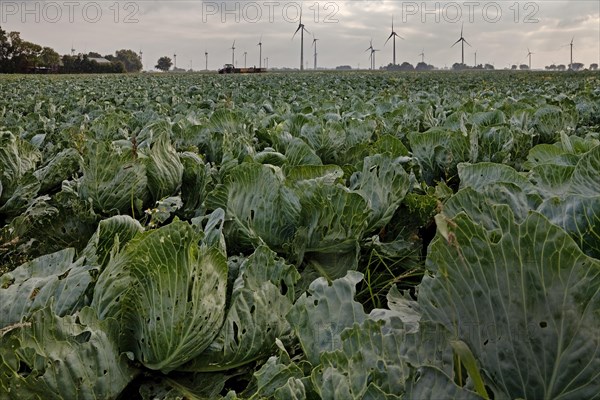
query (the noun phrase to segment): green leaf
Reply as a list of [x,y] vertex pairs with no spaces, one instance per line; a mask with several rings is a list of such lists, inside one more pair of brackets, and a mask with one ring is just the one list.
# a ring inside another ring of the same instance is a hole
[[183,168],[181,192],[181,197],[184,204],[182,212],[186,217],[195,217],[200,213],[200,209],[207,195],[207,186],[211,183],[210,166],[204,163],[197,154],[189,152],[184,152],[179,155]]
[[426,183],[433,186],[435,182],[441,178],[451,178],[456,172],[456,165],[461,162],[467,161],[469,154],[469,139],[461,133],[450,131],[440,128],[433,128],[423,133],[417,132],[409,134],[408,137],[413,155],[418,161],[421,166],[423,177]]
[[570,237],[560,228],[549,223],[546,218],[535,212],[530,213],[521,224],[515,223],[510,206],[494,206],[492,216],[501,232],[490,232],[462,212],[452,219],[450,240],[436,238],[430,248],[427,266],[434,275],[424,277],[419,293],[419,302],[425,315],[433,321],[441,323],[459,339],[468,345],[488,379],[499,387],[500,394],[513,398],[589,398],[595,396],[600,389],[596,374],[600,367],[600,340],[595,332],[600,321],[596,311],[600,306],[600,262],[585,256]]
[[232,369],[270,355],[275,345],[276,338],[290,342],[291,329],[286,319],[287,314],[291,308],[294,297],[294,285],[300,277],[294,267],[288,264],[265,246],[261,246],[241,264],[239,274],[233,285],[230,304],[224,324],[214,342],[194,360],[179,369],[190,371],[211,371]]
[[147,196],[147,181],[145,164],[130,150],[120,148],[110,142],[90,142],[87,149],[87,153],[83,167],[83,175],[78,195],[84,200],[91,200],[95,210],[100,213],[107,214],[125,213],[139,211],[140,202],[144,202]]
[[381,228],[388,224],[402,200],[409,190],[409,179],[408,174],[404,171],[399,158],[393,158],[388,154],[379,154],[364,158],[362,166],[362,171],[355,173],[350,179],[350,189],[358,193],[367,201],[367,205],[372,211],[369,220],[369,230],[373,230]]
[[428,367],[422,367],[417,371],[413,372],[412,376],[407,383],[406,394],[405,398],[410,399],[436,399],[459,400],[477,400],[482,398],[475,393],[457,386],[449,377],[437,368],[426,366]]
[[227,263],[222,251],[216,248],[199,248],[198,238],[191,226],[185,222],[175,221],[165,227],[138,235],[128,243],[120,252],[112,258],[100,276],[94,292],[92,305],[98,312],[101,318],[114,317],[121,323],[123,348],[133,352],[138,360],[148,368],[167,372],[173,370],[199,355],[214,339],[218,333],[224,318],[227,275]]
[[410,367],[401,360],[402,335],[387,330],[384,321],[375,321],[368,319],[361,325],[357,325],[341,333],[341,350],[323,353],[321,357],[321,366],[313,370],[312,380],[321,398],[362,399],[371,386],[376,386],[379,392],[400,396],[404,390],[404,384],[410,373]]
[[271,356],[253,375],[253,382],[255,382],[256,387],[252,394],[251,399],[275,396],[281,397],[286,393],[302,397],[300,393],[304,392],[304,385],[300,382],[295,382],[304,376],[302,369],[295,363],[291,361],[289,355],[279,340],[278,342],[280,352],[279,356]]
[[290,240],[296,229],[300,209],[300,205],[296,194],[284,185],[284,179],[280,169],[276,167],[267,165],[244,163],[231,171],[225,184],[216,188],[211,195],[210,208],[222,207],[226,212],[226,218],[225,235],[230,246],[235,247],[246,247],[265,243],[273,249],[279,249]]
[[99,321],[91,309],[85,308],[76,316],[68,316],[61,318],[53,314],[48,307],[33,314],[29,322],[0,336],[0,383],[0,390],[11,399],[99,399],[116,398],[127,385],[139,372],[130,367],[126,355],[119,352],[117,345],[113,340],[118,334],[118,324],[112,319]]
[[116,253],[129,241],[137,234],[143,232],[143,228],[139,222],[128,216],[115,216],[102,220],[99,224],[95,232],[82,252],[82,256],[86,257],[86,263],[98,266],[102,270],[107,264],[113,251]]
[[[176,152],[169,139],[170,126],[161,126],[161,131],[155,139],[151,147],[147,152],[146,164],[148,188],[152,197],[155,201],[176,194],[181,186],[184,168]],[[158,123],[162,125],[162,121]]]
[[303,294],[296,302],[288,315],[287,319],[293,327],[299,339],[305,354],[309,362],[314,365],[318,365],[321,353],[336,350],[341,347],[340,334],[343,330],[364,321],[366,317],[362,305],[354,300],[356,292],[356,284],[362,280],[362,274],[350,270],[345,277],[334,280],[330,287],[325,278],[319,278],[311,283],[307,294]]
[[495,163],[484,162],[475,164],[462,163],[458,165],[458,170],[461,188],[470,187],[476,190],[481,190],[487,186],[494,183],[510,183],[527,190],[532,185],[525,176],[519,174],[516,170],[509,166]]
[[57,154],[42,168],[35,171],[34,174],[41,184],[40,191],[42,193],[46,193],[55,188],[60,186],[62,181],[70,179],[79,172],[81,163],[83,162],[82,158],[75,149],[70,148],[64,150]]
[[4,205],[14,194],[21,184],[20,179],[29,172],[33,172],[36,164],[40,158],[39,152],[31,145],[18,138],[10,132],[6,131],[0,131],[0,206]]
[[600,146],[596,146],[596,147],[581,157],[571,178],[571,182],[570,193],[578,194],[588,196],[597,196],[600,191],[600,174],[597,172],[600,171]]
[[300,199],[301,209],[298,226],[293,243],[293,250],[298,260],[298,264],[304,260],[318,270],[322,275],[332,279],[344,276],[347,271],[358,267],[359,243],[366,231],[368,218],[370,213],[365,200],[358,194],[340,185],[326,185],[321,183],[307,182],[301,182],[294,187]]
[[539,136],[539,141],[542,143],[553,143],[559,136],[561,131],[566,130],[568,126],[567,117],[561,108],[556,106],[548,105],[540,108],[536,111],[533,117],[533,126]]
[[93,272],[94,266],[83,265],[83,259],[74,261],[75,251],[71,247],[52,254],[42,256],[22,265],[14,270],[0,277],[0,312],[2,316],[0,323],[0,328],[19,322],[25,317],[29,316],[32,312],[45,307],[50,307],[53,313],[62,316],[71,314],[82,307],[86,302],[85,294],[93,279]]

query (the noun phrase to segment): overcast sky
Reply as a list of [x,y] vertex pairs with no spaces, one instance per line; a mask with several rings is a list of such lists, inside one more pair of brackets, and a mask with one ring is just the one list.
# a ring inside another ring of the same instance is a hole
[[144,70],[152,69],[160,56],[177,54],[177,67],[184,68],[204,69],[207,50],[209,69],[215,69],[232,60],[232,43],[235,39],[235,58],[238,66],[243,67],[245,51],[248,66],[259,65],[259,49],[257,45],[262,34],[263,59],[269,57],[269,67],[298,67],[300,63],[300,34],[291,39],[298,26],[299,11],[302,4],[303,16],[302,21],[310,34],[304,33],[304,63],[313,68],[313,33],[317,37],[318,67],[334,67],[340,65],[365,68],[369,66],[369,53],[365,52],[372,37],[378,67],[392,62],[392,40],[384,45],[391,32],[392,16],[395,30],[404,40],[396,39],[397,63],[408,61],[414,65],[421,60],[420,53],[424,52],[426,62],[439,67],[449,66],[461,60],[461,46],[450,47],[460,36],[461,26],[464,22],[464,37],[472,47],[465,45],[465,63],[472,66],[477,50],[477,63],[491,63],[497,68],[504,68],[511,64],[527,63],[528,48],[532,53],[532,68],[541,68],[552,63],[568,65],[570,54],[569,44],[574,36],[573,62],[600,63],[600,0],[563,1],[392,1],[365,0],[343,1],[314,0],[306,1],[202,1],[198,0],[178,1],[12,1],[0,0],[0,26],[6,31],[19,31],[25,40],[52,47],[61,54],[69,54],[72,46],[77,53],[95,51],[106,55],[123,48],[143,51]]

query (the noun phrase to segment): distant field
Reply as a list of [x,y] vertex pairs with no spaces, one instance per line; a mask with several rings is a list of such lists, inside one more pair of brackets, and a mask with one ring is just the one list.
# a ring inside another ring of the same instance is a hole
[[600,393],[600,199],[600,73],[492,72],[364,72],[269,73],[248,75],[182,74],[0,76],[0,275],[0,398],[216,398],[339,399],[454,398],[591,398]]

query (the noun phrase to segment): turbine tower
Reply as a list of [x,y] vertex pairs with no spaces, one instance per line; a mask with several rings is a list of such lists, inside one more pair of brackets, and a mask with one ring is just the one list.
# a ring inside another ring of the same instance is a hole
[[205,70],[208,71],[208,53],[205,49]]
[[529,49],[528,47],[528,52],[527,56],[529,59],[529,68],[531,71],[531,55],[536,53],[532,53]]
[[573,37],[570,43],[570,68],[573,69],[573,45],[574,37]]
[[176,60],[177,55],[175,53],[174,56],[174,69],[178,68],[177,67]]
[[461,60],[461,64],[465,65],[464,64],[464,45],[465,43],[471,47],[472,47],[466,40],[463,36],[463,34],[464,22],[463,25],[461,28],[461,33],[460,38],[450,47],[452,48],[453,47],[460,42],[461,42],[462,54]]
[[313,36],[313,40],[312,44],[314,47],[314,70],[317,70],[317,41],[320,40]]
[[373,56],[374,50],[372,44],[372,38],[370,41],[370,47],[365,50],[365,52],[370,51],[370,52],[369,56],[371,65],[370,64],[370,69],[374,70],[374,65]]
[[259,69],[263,68],[262,67],[262,34],[259,40],[259,43],[256,45],[259,46]]
[[421,55],[421,63],[424,63],[424,58],[425,56],[424,49],[422,49],[422,53],[419,54],[420,57]]
[[396,65],[396,42],[395,44],[396,37],[398,37],[403,40],[404,40],[404,38],[398,35],[394,30],[394,18],[392,14],[392,30],[390,35],[386,41],[384,45],[384,47],[391,38],[393,39],[393,65]]
[[234,40],[231,48],[232,50],[232,63],[230,64],[234,65],[235,63],[235,40]]
[[302,19],[301,21],[302,15],[302,8],[301,10],[299,24],[297,29],[294,34],[292,38],[293,39],[298,32],[299,30],[301,34],[301,42],[300,63],[300,70],[303,71],[304,69],[303,47],[303,40],[304,32],[310,33],[307,29],[306,31],[304,24],[302,24]]
[[244,52],[244,68],[247,68],[247,62],[246,64],[247,56],[247,52]]

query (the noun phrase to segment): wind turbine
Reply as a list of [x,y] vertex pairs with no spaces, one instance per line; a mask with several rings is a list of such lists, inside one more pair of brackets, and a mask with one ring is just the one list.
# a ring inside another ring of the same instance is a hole
[[73,44],[72,42],[71,51],[71,56],[74,56],[76,50],[74,49]]
[[531,55],[536,53],[532,53],[529,49],[528,47],[528,52],[527,56],[529,59],[529,68],[531,71]]
[[205,49],[205,70],[208,71],[208,53]]
[[396,65],[396,45],[395,41],[396,37],[398,37],[404,40],[404,38],[398,35],[394,30],[394,19],[392,15],[392,30],[390,35],[386,41],[384,45],[385,46],[390,39],[393,38],[393,65]]
[[141,62],[143,63],[143,51],[140,49],[139,53],[140,61]]
[[259,40],[259,43],[256,45],[259,46],[259,69],[263,68],[262,67],[262,34]]
[[174,56],[174,69],[178,68],[177,67],[176,60],[177,55],[175,53]]
[[424,63],[424,58],[425,56],[424,49],[422,49],[422,53],[419,54],[419,57],[420,55],[422,59],[421,63]]
[[232,50],[232,63],[231,63],[232,65],[235,64],[235,40],[234,40],[231,48]]
[[574,37],[573,37],[570,43],[570,68],[573,69],[573,45]]
[[244,68],[245,68],[247,67],[246,62],[247,56],[247,52],[244,52]]
[[370,47],[365,50],[365,52],[370,51],[369,58],[370,56],[371,68],[372,69],[374,69],[373,55],[374,51],[372,44],[372,38],[370,41]]
[[307,30],[306,30],[304,25],[301,20],[302,16],[302,8],[301,10],[299,22],[299,23],[298,27],[293,36],[292,39],[294,38],[298,31],[300,31],[301,35],[301,42],[300,63],[300,69],[302,72],[304,68],[303,49],[303,35],[305,30],[307,33],[311,33]]
[[315,38],[313,34],[313,40],[312,44],[314,47],[314,68],[316,71],[317,67],[317,41],[320,39]]
[[475,50],[474,55],[474,66],[477,67],[477,50]]
[[461,28],[461,35],[459,39],[451,46],[451,48],[453,47],[460,42],[461,42],[462,52],[461,64],[465,65],[464,64],[464,45],[465,43],[471,47],[472,47],[466,40],[463,36],[463,34],[464,22],[463,25]]

